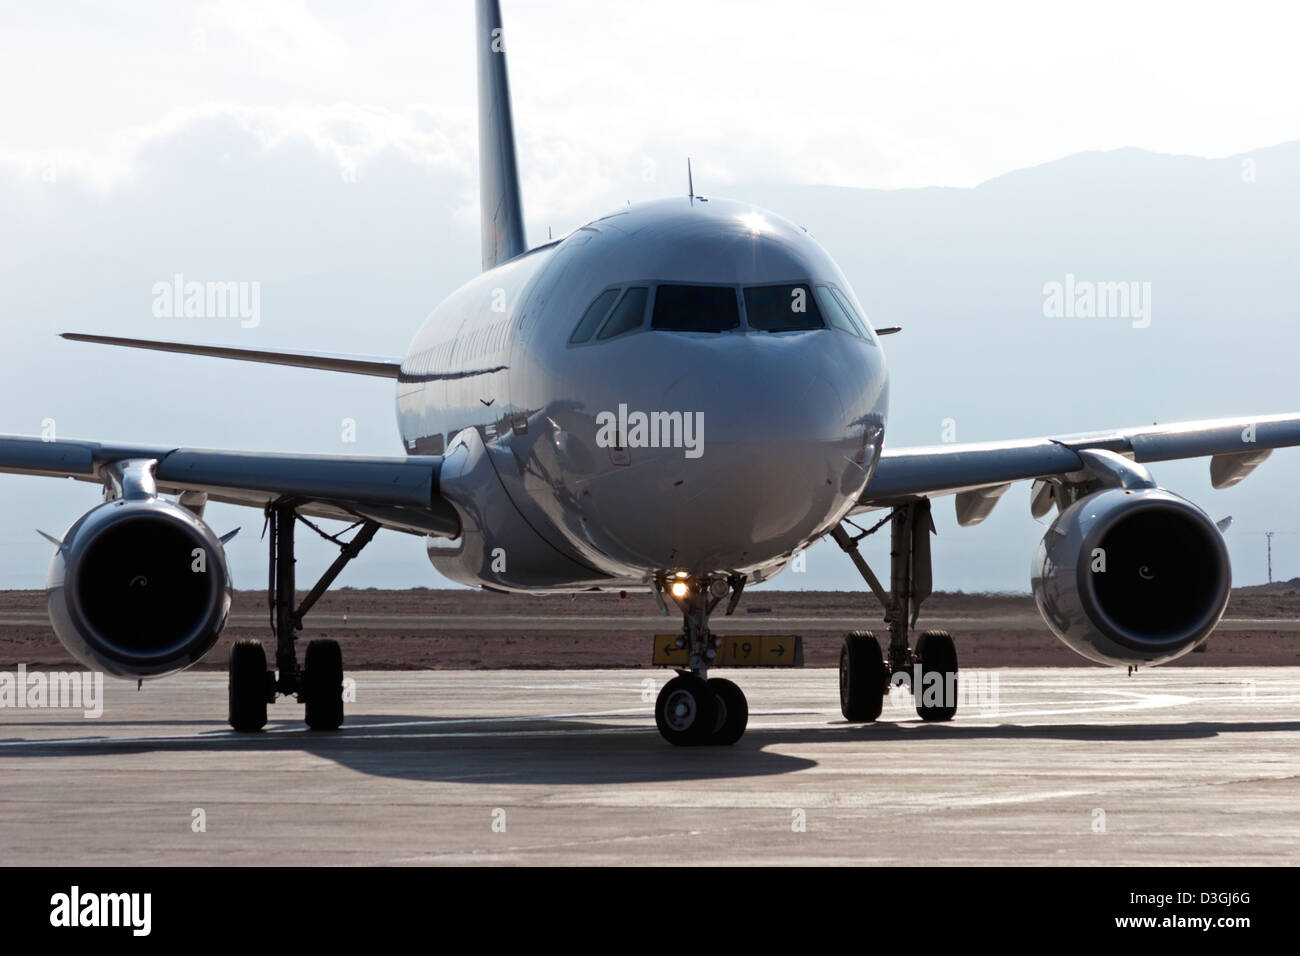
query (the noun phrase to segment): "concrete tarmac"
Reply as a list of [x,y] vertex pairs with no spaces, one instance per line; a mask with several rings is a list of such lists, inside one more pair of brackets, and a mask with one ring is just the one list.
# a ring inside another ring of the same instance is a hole
[[0,708],[0,858],[7,864],[714,864],[1294,864],[1300,861],[1300,668],[1145,669],[1133,677],[1103,668],[1009,669],[962,673],[971,692],[952,724],[922,724],[907,700],[890,700],[875,725],[847,725],[839,715],[836,671],[718,671],[746,689],[751,711],[748,733],[736,747],[674,749],[653,727],[653,695],[669,674],[657,671],[488,671],[358,672],[345,726],[331,735],[305,731],[300,704],[277,702],[265,733],[238,736],[224,726],[225,677],[192,672],[148,685],[106,682],[102,717],[86,720],[79,710]]

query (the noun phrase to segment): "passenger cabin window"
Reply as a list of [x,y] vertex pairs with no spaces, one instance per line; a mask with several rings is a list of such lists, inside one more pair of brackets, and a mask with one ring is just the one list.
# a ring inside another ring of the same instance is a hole
[[600,340],[606,340],[627,332],[639,329],[643,322],[648,294],[648,287],[631,287],[626,292],[596,337]]
[[580,321],[570,337],[570,343],[577,344],[588,341],[602,322],[619,293],[619,289],[610,289],[601,293],[591,304],[583,315]]
[[748,325],[755,330],[771,332],[798,331],[825,328],[824,323],[811,289],[805,284],[779,285],[747,287],[743,290]]
[[659,330],[698,332],[720,332],[736,328],[740,325],[738,301],[734,287],[680,285],[659,285],[656,290],[651,328]]

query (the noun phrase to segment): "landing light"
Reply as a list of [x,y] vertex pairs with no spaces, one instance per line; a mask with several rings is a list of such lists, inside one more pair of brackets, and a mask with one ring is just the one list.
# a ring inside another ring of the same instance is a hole
[[679,581],[673,584],[671,588],[672,595],[679,598],[687,595],[689,589],[686,583]]

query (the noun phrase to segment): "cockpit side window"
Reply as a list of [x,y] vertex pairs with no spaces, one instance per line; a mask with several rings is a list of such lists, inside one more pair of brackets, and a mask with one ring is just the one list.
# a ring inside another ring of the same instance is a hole
[[643,321],[648,295],[648,287],[630,287],[614,309],[597,336],[598,340],[606,340],[641,327]]
[[750,328],[760,331],[773,332],[802,331],[826,327],[809,285],[800,283],[779,285],[747,287],[743,290],[747,320]]
[[729,286],[677,285],[658,285],[656,289],[651,328],[659,330],[697,332],[721,332],[737,328],[740,324],[738,300],[735,287]]
[[588,341],[605,317],[619,293],[620,289],[608,289],[601,293],[591,304],[585,312],[568,341],[572,344],[578,344]]
[[858,330],[868,342],[875,343],[875,337],[869,324],[854,307],[852,302],[847,293],[837,287],[830,286],[832,293],[850,319]]
[[840,303],[834,296],[830,287],[818,284],[815,288],[816,298],[832,327],[856,336],[862,336],[861,332]]

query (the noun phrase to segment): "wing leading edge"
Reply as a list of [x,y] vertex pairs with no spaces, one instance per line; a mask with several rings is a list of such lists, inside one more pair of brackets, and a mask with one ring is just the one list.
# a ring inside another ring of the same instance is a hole
[[0,472],[71,478],[104,484],[108,479],[106,468],[115,462],[131,459],[155,460],[154,475],[159,491],[166,493],[203,492],[210,500],[262,508],[276,500],[294,499],[301,514],[345,520],[370,519],[386,527],[415,534],[455,537],[460,533],[459,517],[437,488],[443,458],[436,456],[412,456],[401,458],[332,456],[122,445],[65,439],[50,441],[24,436],[0,436]]
[[61,337],[68,340],[277,365],[391,378],[403,383],[454,380],[489,374],[506,369],[504,365],[444,372],[416,373],[404,371],[400,360],[313,352],[261,350],[223,346],[128,338],[82,333],[62,333]]
[[395,359],[310,352],[267,350],[130,338],[83,333],[67,332],[60,335],[67,340],[160,351],[349,373],[397,379],[402,375],[401,362]]
[[1300,413],[1257,417],[1203,420],[1060,437],[989,443],[956,444],[883,450],[877,469],[860,500],[858,510],[882,507],[920,497],[998,492],[1011,482],[1059,476],[1084,470],[1086,465],[1077,452],[1084,450],[1109,450],[1140,463],[1202,457],[1211,457],[1211,478],[1215,488],[1229,487],[1246,477],[1274,448],[1300,446]]

